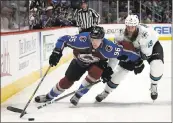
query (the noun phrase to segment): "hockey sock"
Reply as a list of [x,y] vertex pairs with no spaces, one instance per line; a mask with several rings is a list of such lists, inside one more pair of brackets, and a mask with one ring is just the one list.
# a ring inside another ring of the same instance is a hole
[[107,82],[104,90],[109,93],[111,93],[113,89],[116,89],[119,84],[114,84],[114,83],[110,81],[108,82]]
[[157,84],[160,79],[161,79],[162,75],[159,77],[155,77],[150,74],[151,83],[153,84]]
[[[79,99],[81,97],[88,92],[91,87],[89,87],[85,89],[76,93],[76,94],[78,97]],[[91,84],[87,81],[86,80],[85,78],[79,88],[80,89],[85,87]]]
[[55,97],[56,97],[65,91],[66,90],[59,87],[59,83],[55,85],[47,95],[48,98],[53,99]]

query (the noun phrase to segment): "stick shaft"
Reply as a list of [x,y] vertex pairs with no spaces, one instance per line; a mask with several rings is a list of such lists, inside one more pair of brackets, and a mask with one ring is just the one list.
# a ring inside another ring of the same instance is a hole
[[20,116],[20,118],[24,116],[23,115],[25,114],[26,107],[27,108],[35,94],[43,81],[51,67],[52,66],[49,66],[46,72],[39,83],[35,90],[28,101],[23,110]]
[[37,107],[39,109],[40,109],[47,106],[48,105],[49,105],[60,100],[70,96],[78,92],[82,91],[87,88],[92,86],[100,82],[102,80],[99,80],[93,84],[91,84],[87,86],[85,86],[85,87],[80,89],[67,94],[63,96],[51,101]]

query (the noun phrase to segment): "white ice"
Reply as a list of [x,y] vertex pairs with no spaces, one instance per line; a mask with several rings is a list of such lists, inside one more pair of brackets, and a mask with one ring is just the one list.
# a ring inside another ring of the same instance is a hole
[[[146,66],[142,74],[136,76],[132,73],[120,84],[118,88],[111,93],[103,102],[99,103],[95,103],[95,98],[97,94],[101,93],[104,88],[104,84],[100,83],[91,88],[91,89],[87,94],[82,97],[77,107],[72,106],[69,101],[71,96],[61,100],[48,106],[38,110],[37,106],[42,105],[35,103],[33,100],[27,109],[28,114],[25,115],[21,118],[19,118],[20,114],[9,111],[5,108],[8,106],[12,106],[23,109],[25,105],[35,89],[37,85],[40,80],[30,86],[26,88],[9,99],[1,105],[1,118],[2,122],[28,122],[28,118],[35,118],[35,122],[47,122],[45,121],[54,122],[171,122],[171,60],[171,42],[163,42],[165,58],[164,74],[158,86],[158,91],[159,95],[157,100],[153,103],[150,97],[150,90],[149,67],[146,62]],[[63,77],[69,63],[66,63],[53,72],[47,76],[38,91],[35,96],[45,94]],[[85,74],[80,81],[76,82],[71,88],[62,94],[63,95],[73,91],[77,89],[82,81],[86,75]]]

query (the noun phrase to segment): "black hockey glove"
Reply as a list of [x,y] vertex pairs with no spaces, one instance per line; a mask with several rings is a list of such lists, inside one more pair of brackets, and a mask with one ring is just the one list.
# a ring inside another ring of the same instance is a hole
[[107,64],[107,60],[101,60],[98,62],[94,63],[94,64],[103,70],[107,67],[108,63]]
[[139,60],[135,62],[134,72],[136,75],[142,72],[145,66],[142,59],[139,59]]
[[150,58],[144,54],[141,52],[140,51],[140,55],[143,60],[148,60]]
[[142,53],[140,49],[136,49],[136,51],[139,55],[140,54],[142,60],[148,60],[150,58],[147,56],[143,53]]
[[49,59],[49,63],[51,67],[56,66],[62,56],[62,51],[58,50],[60,49],[55,48],[52,53]]
[[107,82],[111,80],[111,76],[113,73],[112,68],[108,66],[107,60],[102,60],[94,64],[103,70],[103,72],[101,76],[101,77],[103,81],[103,83]]
[[111,76],[113,73],[113,71],[111,67],[107,66],[104,70],[101,76],[101,77],[103,81],[103,83],[106,83],[112,80],[110,79],[112,78]]
[[128,56],[124,55],[119,56],[117,58],[118,60],[126,62],[128,60]]

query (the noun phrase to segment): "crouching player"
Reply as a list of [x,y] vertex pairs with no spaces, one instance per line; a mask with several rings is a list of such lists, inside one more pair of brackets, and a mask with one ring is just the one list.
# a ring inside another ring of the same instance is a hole
[[72,86],[74,82],[79,80],[86,71],[88,71],[88,74],[85,79],[83,83],[90,84],[96,82],[101,76],[104,68],[102,64],[102,62],[106,61],[109,58],[113,58],[121,60],[129,60],[134,61],[138,59],[140,55],[135,52],[131,51],[133,45],[132,44],[127,42],[127,43],[120,45],[114,43],[104,38],[105,33],[103,27],[102,27],[97,26],[93,28],[91,32],[86,32],[73,36],[66,35],[62,37],[57,40],[56,46],[51,55],[49,59],[49,64],[52,66],[56,66],[60,59],[61,58],[63,49],[67,46],[72,48],[73,50],[74,57],[65,73],[65,77],[64,77],[46,94],[35,97],[35,101],[38,102],[46,102],[51,100],[55,97],[56,97]]
[[[143,61],[146,60],[150,66],[150,71],[149,78],[150,76],[151,85],[150,92],[151,90],[151,95],[150,95],[152,100],[156,100],[158,96],[157,86],[163,74],[164,60],[164,56],[163,49],[159,41],[159,36],[157,32],[143,24],[139,24],[139,20],[137,16],[138,15],[129,15],[125,20],[125,29],[123,28],[119,30],[115,37],[116,42],[120,42],[120,44],[122,40],[125,40],[133,43],[134,47],[140,52],[141,56],[140,60],[136,62],[130,62],[132,61],[125,62],[120,60],[119,64],[116,68],[116,70],[112,76],[111,80],[106,83],[105,87],[103,92],[96,97],[96,101],[100,102],[108,96],[113,90],[117,88],[117,87],[120,83],[130,71],[134,71],[135,74],[138,74],[142,72],[144,68],[144,64]],[[113,69],[116,66],[112,66]],[[116,63],[116,61],[114,58],[113,61],[114,59]]]

